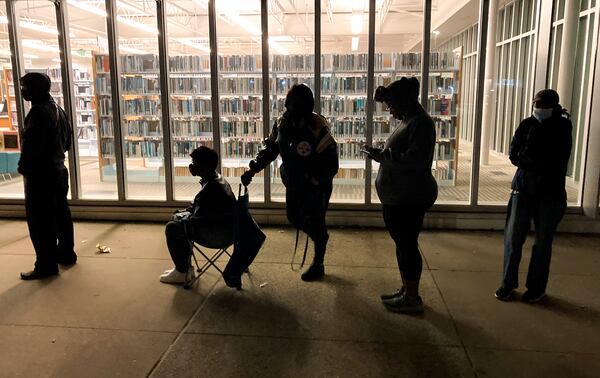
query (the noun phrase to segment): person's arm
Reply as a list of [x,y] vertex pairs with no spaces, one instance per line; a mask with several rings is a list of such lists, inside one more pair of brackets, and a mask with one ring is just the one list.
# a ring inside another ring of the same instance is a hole
[[530,130],[526,121],[528,120],[523,120],[518,127],[511,141],[509,152],[509,159],[513,165],[521,168],[530,169],[533,164],[532,158],[526,150],[526,144],[528,143],[528,139]]
[[43,159],[47,149],[46,146],[50,133],[50,126],[48,122],[49,118],[41,108],[37,107],[32,107],[27,117],[27,121],[23,130],[21,148],[21,155],[18,164],[18,172],[23,175],[27,175],[37,168],[37,166]]
[[260,151],[255,159],[251,161],[249,166],[251,170],[255,173],[259,172],[276,159],[279,154],[279,147],[277,143],[278,132],[278,128],[277,123],[275,123],[268,138],[264,141],[265,147],[264,149]]
[[541,155],[535,162],[535,168],[542,172],[548,173],[560,168],[562,169],[567,167],[571,152],[572,142],[572,125],[570,120],[565,119],[561,119],[561,124],[557,125],[557,130],[555,134],[546,139],[547,145],[541,147]]
[[412,170],[431,169],[425,166],[429,161],[429,156],[433,151],[435,144],[435,139],[432,122],[427,121],[427,123],[413,124],[408,126],[408,148],[403,151],[398,149],[393,146],[383,149],[380,154],[381,164],[389,164],[401,167],[407,170]]

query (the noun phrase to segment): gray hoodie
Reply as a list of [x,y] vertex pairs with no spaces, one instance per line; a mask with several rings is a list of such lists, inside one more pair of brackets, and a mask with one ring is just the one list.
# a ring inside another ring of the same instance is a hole
[[425,111],[401,122],[387,140],[385,144],[376,181],[376,188],[380,201],[385,205],[420,205],[431,206],[437,198],[438,189],[437,184],[431,172],[436,136],[434,123]]

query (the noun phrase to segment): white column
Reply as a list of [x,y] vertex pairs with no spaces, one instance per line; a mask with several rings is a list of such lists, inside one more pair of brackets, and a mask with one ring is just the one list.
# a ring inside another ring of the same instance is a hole
[[481,138],[480,165],[487,165],[489,162],[490,138],[495,102],[495,88],[494,84],[495,78],[495,65],[496,35],[496,29],[498,14],[498,0],[489,0],[489,6],[488,27],[486,55],[485,62],[485,74],[484,93],[482,116],[482,131]]
[[557,85],[556,89],[560,97],[561,105],[571,112],[571,106],[576,55],[579,19],[580,5],[580,0],[565,0],[565,11],[560,56],[558,64]]

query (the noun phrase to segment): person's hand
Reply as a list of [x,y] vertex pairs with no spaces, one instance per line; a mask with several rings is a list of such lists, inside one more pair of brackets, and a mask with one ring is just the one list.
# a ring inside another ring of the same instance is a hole
[[247,170],[247,171],[243,173],[241,177],[241,181],[244,186],[248,186],[252,181],[252,179],[255,174],[252,170]]
[[383,160],[383,150],[380,148],[373,147],[369,146],[364,146],[363,149],[368,152],[367,153],[367,157],[374,160],[379,163]]

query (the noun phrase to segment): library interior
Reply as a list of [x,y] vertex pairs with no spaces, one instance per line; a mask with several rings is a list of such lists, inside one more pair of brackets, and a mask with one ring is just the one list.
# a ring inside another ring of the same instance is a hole
[[[219,146],[221,172],[233,186],[259,150],[273,123],[283,113],[285,94],[294,83],[306,83],[317,96],[316,110],[327,118],[339,147],[340,169],[334,181],[332,203],[367,209],[378,201],[374,183],[379,163],[367,161],[359,151],[362,144],[381,145],[395,128],[395,120],[380,103],[370,103],[369,82],[375,88],[405,76],[428,77],[422,100],[435,123],[437,136],[432,172],[439,185],[438,205],[504,205],[508,199],[510,182],[516,169],[507,158],[510,142],[519,121],[531,113],[531,100],[539,86],[556,88],[560,79],[579,78],[560,88],[562,103],[572,113],[574,146],[569,166],[567,191],[569,206],[581,207],[582,202],[592,102],[591,98],[598,25],[595,0],[582,1],[576,33],[568,30],[572,51],[562,50],[565,0],[553,1],[545,46],[540,43],[541,1],[494,1],[491,13],[482,78],[477,78],[479,7],[478,1],[432,2],[428,65],[422,67],[423,16],[420,1],[375,1],[374,30],[369,34],[369,1],[325,1],[321,6],[318,40],[315,33],[315,3],[310,1],[267,1],[267,22],[261,22],[261,0],[216,1],[214,34],[216,58],[212,67],[207,0],[164,1],[164,23],[153,1],[116,1],[116,22],[109,25],[104,1],[67,0],[61,8],[68,33],[61,49],[55,3],[43,0],[15,1],[17,46],[11,46],[6,15],[0,23],[4,36],[0,52],[2,105],[1,126],[7,163],[0,184],[0,198],[23,199],[21,176],[14,171],[19,149],[19,110],[25,115],[29,105],[22,101],[14,85],[16,60],[21,73],[42,70],[53,79],[51,95],[63,106],[66,95],[76,133],[76,152],[71,160],[71,199],[93,205],[94,199],[116,203],[140,200],[166,204],[192,199],[197,186],[187,169],[190,152],[199,145]],[[254,206],[277,204],[285,199],[277,161],[252,186],[250,196]],[[69,60],[70,80],[62,80],[61,60]],[[113,112],[113,96],[119,97],[118,112]],[[264,47],[262,41],[263,25],[268,36]],[[120,56],[111,67],[110,53]],[[160,55],[167,61],[161,70]],[[321,52],[315,62],[315,47]],[[7,14],[4,1],[0,11]],[[561,65],[564,55],[571,59]]]

